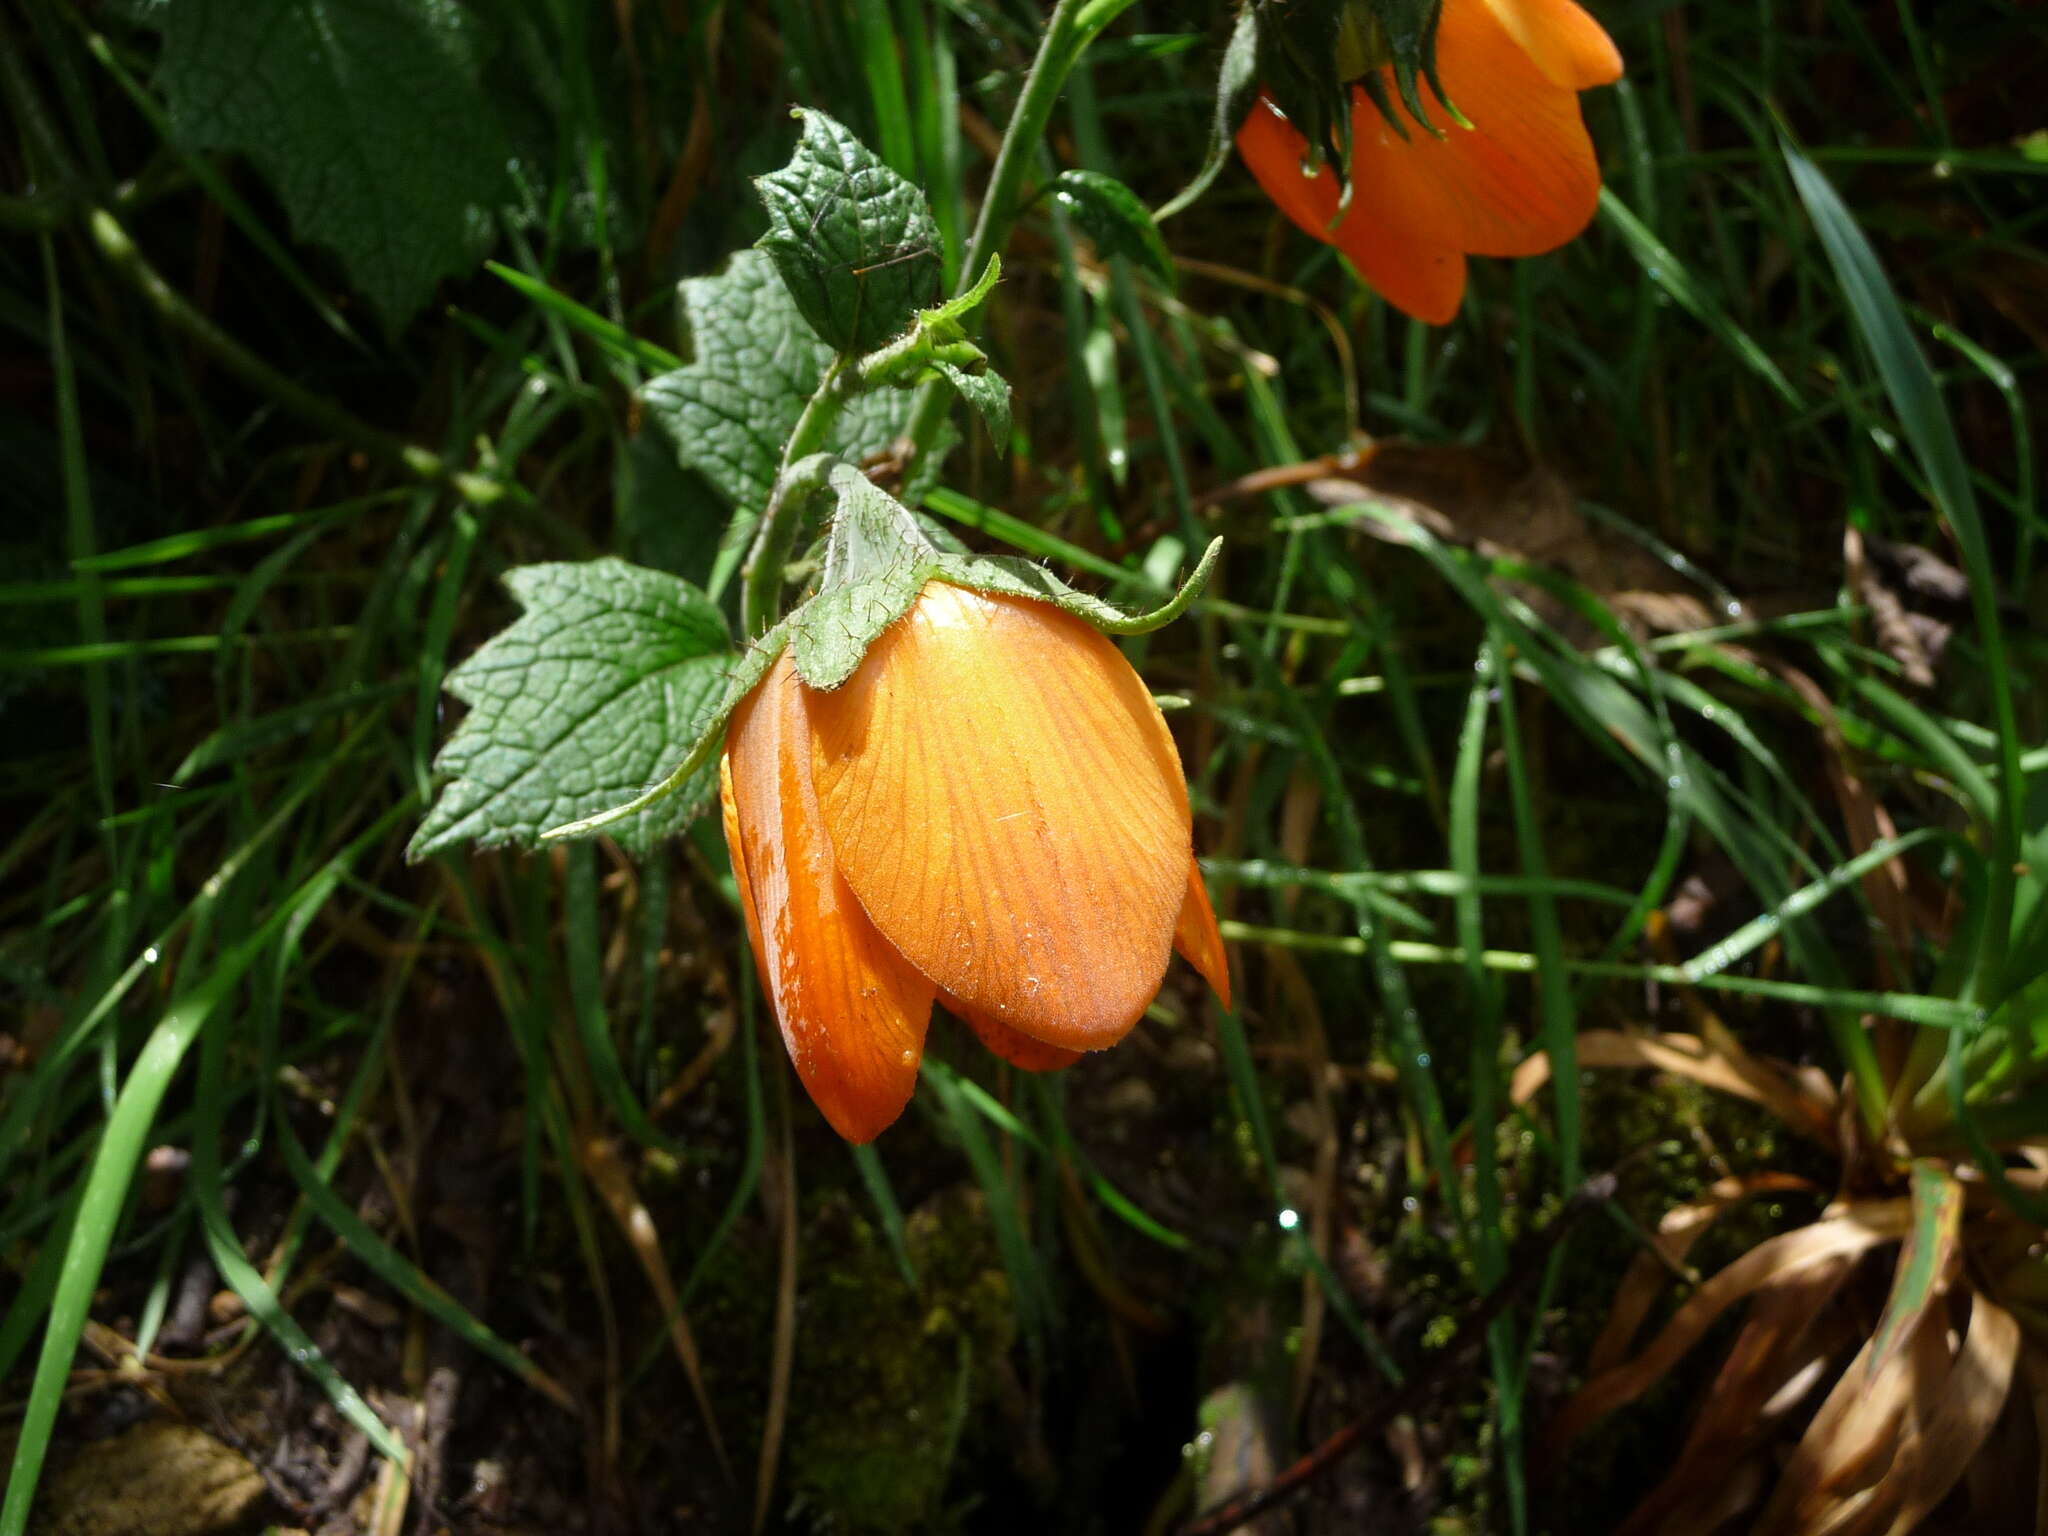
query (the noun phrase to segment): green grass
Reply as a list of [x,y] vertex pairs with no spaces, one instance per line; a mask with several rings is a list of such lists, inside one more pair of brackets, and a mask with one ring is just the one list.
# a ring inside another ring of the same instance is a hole
[[[1444,1318],[1509,1277],[1514,1245],[1614,1150],[1585,1112],[1573,1041],[1700,988],[1756,1051],[1811,1058],[1882,1125],[1895,1050],[1911,1101],[1978,1138],[2040,1086],[2040,1038],[2023,989],[2048,966],[2038,448],[2041,159],[2022,150],[2043,45],[2019,6],[1601,7],[1630,64],[1624,86],[1586,98],[1607,184],[1596,225],[1553,257],[1475,264],[1465,312],[1440,332],[1405,322],[1282,221],[1235,165],[1162,229],[1179,281],[1098,250],[1035,186],[1062,168],[1116,175],[1158,207],[1201,163],[1225,8],[1069,6],[1079,40],[1112,15],[1056,95],[1026,92],[1040,9],[985,0],[780,0],[774,8],[475,6],[493,25],[482,79],[520,140],[526,195],[480,212],[476,261],[393,333],[244,158],[191,144],[154,83],[154,22],[28,0],[0,34],[0,87],[13,129],[0,304],[20,382],[0,407],[16,495],[0,592],[0,1036],[0,1382],[10,1474],[0,1533],[27,1531],[40,1470],[85,1440],[64,1399],[87,1321],[156,1336],[189,1259],[205,1254],[243,1314],[178,1351],[224,1394],[246,1349],[277,1350],[388,1457],[422,1381],[400,1358],[336,1340],[337,1286],[370,1295],[466,1359],[473,1445],[535,1414],[592,1500],[641,1483],[725,1529],[748,1523],[757,1451],[810,1411],[803,1355],[772,1381],[784,1191],[799,1189],[797,1295],[819,1212],[857,1208],[932,1338],[953,1325],[918,1222],[949,1190],[974,1189],[1017,1347],[964,1365],[941,1529],[1010,1530],[1016,1509],[1061,1529],[1170,1511],[1199,1396],[1237,1369],[1254,1378],[1292,1456],[1424,1360],[1402,1287]],[[1240,1001],[1230,1016],[1175,979],[1134,1042],[1054,1083],[1025,1083],[939,1026],[915,1110],[850,1159],[782,1080],[714,823],[638,865],[610,845],[403,863],[454,714],[443,677],[511,616],[504,569],[607,552],[703,580],[730,512],[641,416],[637,387],[687,354],[672,291],[760,233],[747,177],[780,163],[792,101],[831,111],[928,193],[953,288],[1000,246],[1004,276],[981,337],[1018,392],[1008,455],[967,424],[925,509],[979,549],[1027,554],[1125,605],[1150,607],[1219,532],[1224,564],[1187,617],[1128,648],[1173,714]],[[1583,1351],[1603,1317],[1620,1225],[1653,1227],[1666,1191],[1626,1184],[1611,1224],[1576,1232],[1447,1390],[1437,1460],[1480,1459],[1454,1500],[1471,1529],[1560,1530],[1524,1460],[1551,1402],[1531,1361]],[[1485,547],[1416,530],[1384,499],[1329,507],[1306,484],[1220,497],[1240,477],[1344,451],[1355,431],[1404,440],[1497,518]],[[1968,580],[1941,686],[1916,691],[1841,571],[1846,531],[1931,548]],[[1648,633],[1588,571],[1520,543],[1550,505],[1486,456],[1543,464],[1571,487],[1569,559],[1625,547],[1712,627]],[[703,1416],[631,1230],[599,1187],[593,1143],[620,1149],[687,1318],[736,1479],[676,1447]],[[475,1240],[425,1218],[416,1153],[446,1150],[468,1091],[484,1119],[494,1285],[474,1283]],[[1690,875],[1727,869],[1713,946],[1670,962],[1644,936]],[[1893,945],[1863,878],[1897,858],[1953,927]],[[1829,785],[1829,764],[1849,764],[1895,823],[1866,848]],[[1037,112],[979,242],[989,151],[1021,98]],[[769,1528],[834,1528],[786,1448]],[[1251,1369],[1230,1339],[1249,1316],[1312,1350]],[[1506,1102],[1513,1065],[1545,1049],[1556,1082],[1523,1112]],[[1344,1260],[1351,1239],[1393,1255],[1392,1290],[1363,1286]],[[155,1146],[192,1154],[165,1204],[138,1173]],[[1117,1310],[1128,1293],[1173,1319],[1163,1343]],[[1068,1474],[1055,1490],[1031,1482],[1027,1442]],[[1638,1488],[1579,1490],[1617,1518]]]

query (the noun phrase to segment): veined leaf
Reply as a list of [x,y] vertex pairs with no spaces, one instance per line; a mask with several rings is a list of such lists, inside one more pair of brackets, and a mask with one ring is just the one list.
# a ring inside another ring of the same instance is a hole
[[[448,782],[409,846],[415,860],[467,841],[482,847],[536,843],[543,831],[631,800],[670,770],[723,698],[735,659],[721,614],[699,590],[677,578],[612,559],[522,567],[505,578],[526,613],[449,675],[446,687],[472,709],[435,760]],[[615,836],[638,852],[686,827],[711,793],[712,776],[700,772],[683,788],[617,825]]]
[[771,257],[798,310],[813,330],[839,353],[863,353],[876,350],[908,329],[916,312],[937,302],[943,278],[938,232],[922,192],[875,156],[845,127],[821,112],[800,109],[803,132],[789,163],[755,182],[768,211],[770,228],[757,245]]
[[332,247],[388,327],[396,330],[426,301],[437,279],[475,264],[490,240],[486,209],[508,191],[509,150],[480,79],[480,30],[468,11],[446,0],[281,0],[255,5],[238,0],[179,0],[161,10],[165,46],[154,80],[167,99],[172,129],[186,149],[224,148],[248,155],[278,193],[300,238]]
[[[705,475],[733,504],[756,514],[769,498],[784,445],[831,360],[831,349],[814,336],[764,252],[749,249],[736,253],[722,275],[685,280],[680,293],[693,348],[690,363],[651,380],[642,391],[648,410],[675,445],[682,464]],[[897,391],[877,391],[850,400],[826,440],[826,448],[852,460],[886,447],[901,429],[909,413],[909,397]]]

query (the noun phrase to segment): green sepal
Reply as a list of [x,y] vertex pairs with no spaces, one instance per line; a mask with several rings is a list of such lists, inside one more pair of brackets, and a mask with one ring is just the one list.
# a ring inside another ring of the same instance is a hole
[[1444,131],[1431,117],[1418,82],[1426,80],[1449,119],[1463,128],[1472,127],[1442,87],[1435,55],[1442,0],[1254,0],[1252,10],[1257,19],[1257,73],[1263,87],[1309,144],[1312,156],[1330,161],[1347,182],[1351,143],[1351,113],[1354,88],[1363,92],[1394,131],[1407,139],[1411,122],[1438,139]]
[[849,130],[822,112],[798,108],[804,128],[789,163],[754,183],[768,211],[770,228],[756,244],[770,255],[800,313],[826,343],[841,354],[871,353],[902,333],[939,292],[942,276],[939,233],[922,192],[867,149]]
[[538,836],[542,844],[585,838],[630,820],[662,804],[690,784],[710,762],[723,743],[727,723],[734,709],[762,680],[789,643],[792,621],[787,617],[738,654],[717,704],[697,721],[698,733],[678,765],[659,782],[632,800],[599,813],[547,829]]
[[1238,127],[1255,104],[1259,83],[1259,24],[1257,8],[1246,6],[1239,12],[1219,69],[1207,158],[1189,184],[1152,214],[1155,225],[1186,210],[1206,192],[1231,156]]
[[1256,69],[1261,86],[1306,141],[1311,163],[1329,162],[1343,179],[1348,173],[1350,142],[1350,85],[1358,70],[1357,64],[1338,65],[1344,42],[1357,28],[1348,24],[1364,0],[1257,0],[1253,8],[1257,18]]
[[1417,83],[1424,77],[1454,123],[1469,130],[1471,126],[1442,87],[1437,68],[1436,43],[1442,0],[1373,0],[1383,43],[1403,103],[1414,120],[1439,139],[1443,131],[1433,124],[1425,111]]
[[827,537],[819,591],[784,621],[792,627],[793,662],[800,677],[808,686],[827,691],[838,688],[853,674],[875,640],[910,608],[942,555],[904,505],[874,485],[855,466],[840,464],[833,469],[829,483],[838,500]]
[[817,593],[784,622],[792,627],[791,649],[797,673],[808,686],[828,691],[843,685],[855,672],[872,644],[911,608],[926,584],[934,579],[967,589],[1045,601],[1110,634],[1133,635],[1159,628],[1185,612],[1212,573],[1223,541],[1214,539],[1193,572],[1164,606],[1135,616],[1069,586],[1044,568],[1018,558],[969,555],[950,536],[937,543],[905,505],[875,486],[853,465],[839,464],[829,478],[837,500]]
[[930,577],[983,592],[1025,597],[1048,602],[1105,632],[1124,636],[1149,633],[1179,618],[1194,601],[1211,576],[1223,544],[1221,537],[1212,540],[1195,568],[1167,602],[1152,610],[1131,615],[1095,596],[1075,590],[1045,568],[1018,557],[939,555],[933,562]]

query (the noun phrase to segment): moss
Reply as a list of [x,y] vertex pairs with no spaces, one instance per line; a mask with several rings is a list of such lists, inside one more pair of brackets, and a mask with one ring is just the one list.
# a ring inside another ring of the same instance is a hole
[[975,1364],[1009,1351],[1016,1334],[1010,1292],[980,1200],[969,1190],[939,1194],[907,1218],[906,1245],[921,1285],[915,1294],[907,1287],[885,1242],[845,1195],[822,1196],[807,1224],[805,1281],[790,1418],[787,1469],[793,1516],[819,1534],[866,1536],[948,1528],[939,1508],[960,1430],[988,1378]]

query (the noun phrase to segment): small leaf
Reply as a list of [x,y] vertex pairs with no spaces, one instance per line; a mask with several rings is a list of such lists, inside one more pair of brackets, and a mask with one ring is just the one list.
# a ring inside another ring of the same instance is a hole
[[[544,831],[630,800],[670,769],[723,700],[736,662],[722,615],[700,591],[676,578],[607,558],[585,563],[554,563],[515,568],[505,579],[525,613],[450,674],[446,687],[471,709],[435,761],[448,780],[407,851],[416,860],[468,841],[480,847],[537,843]],[[682,789],[620,827],[620,840],[638,853],[687,826],[714,787],[711,776],[699,772]]]
[[450,3],[402,3],[398,0],[285,0],[259,5],[240,0],[180,0],[160,11],[165,41],[154,81],[166,98],[174,135],[186,149],[224,148],[248,155],[278,194],[300,239],[331,246],[388,327],[395,331],[425,302],[438,278],[470,267],[491,238],[486,209],[509,192],[507,142],[480,79],[481,31],[468,11]]
[[[766,254],[752,249],[736,253],[722,274],[686,280],[681,286],[681,301],[692,342],[691,362],[650,381],[641,391],[649,413],[675,444],[682,465],[702,472],[734,505],[757,513],[769,497],[785,443],[830,362],[832,352],[811,334]],[[827,440],[827,447],[852,460],[882,449],[897,436],[908,417],[909,399],[900,393],[883,391],[860,395],[848,402]]]
[[987,425],[999,453],[1007,451],[1011,432],[1010,389],[1006,381],[992,370],[969,371],[944,360],[934,365],[939,373],[980,413]]
[[960,325],[993,291],[1001,275],[1000,255],[992,253],[981,274],[967,291],[919,313],[917,320],[920,325],[932,329],[947,327],[946,335],[965,335]]
[[1066,209],[1103,254],[1131,256],[1170,287],[1177,281],[1173,261],[1152,217],[1143,202],[1122,181],[1101,172],[1076,169],[1063,172],[1049,185],[1053,197]]
[[755,182],[769,213],[770,229],[757,244],[771,256],[798,309],[817,334],[839,353],[863,353],[875,350],[908,328],[916,312],[936,301],[942,280],[939,234],[922,193],[868,150],[849,130],[821,112],[799,109],[804,131],[789,163]]

